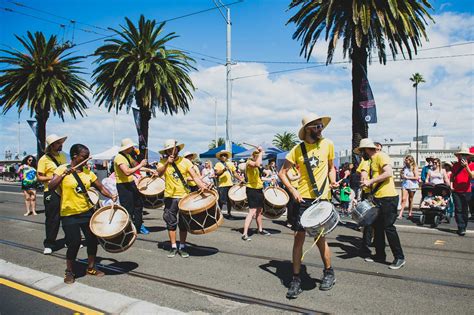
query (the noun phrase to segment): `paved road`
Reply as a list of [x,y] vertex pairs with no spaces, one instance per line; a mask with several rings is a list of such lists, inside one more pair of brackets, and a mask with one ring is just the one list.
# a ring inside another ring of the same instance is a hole
[[[251,242],[241,242],[240,236],[244,213],[237,220],[227,221],[214,233],[189,237],[191,258],[187,259],[178,257],[171,259],[166,257],[168,246],[167,237],[162,218],[162,210],[148,210],[144,221],[153,233],[145,236],[141,235],[132,247],[124,253],[111,254],[99,249],[100,262],[106,266],[106,277],[99,279],[84,276],[84,264],[79,260],[77,266],[78,282],[187,312],[224,313],[246,314],[263,313],[287,313],[292,306],[294,311],[311,310],[321,312],[346,314],[351,313],[449,313],[465,314],[472,313],[472,300],[474,296],[473,231],[471,225],[465,237],[456,236],[454,224],[442,224],[436,229],[419,227],[407,220],[396,222],[408,264],[399,271],[389,270],[386,265],[365,263],[357,254],[361,233],[353,229],[354,225],[350,222],[340,226],[328,236],[338,283],[331,291],[323,292],[317,289],[322,270],[319,254],[312,250],[305,258],[306,267],[303,279],[304,291],[297,300],[289,301],[284,297],[291,277],[291,263],[292,233],[278,221],[264,220],[265,227],[272,232],[271,236],[253,236]],[[11,186],[0,185],[0,254],[2,259],[24,266],[59,276],[63,275],[65,250],[61,249],[52,256],[42,256],[42,240],[44,236],[44,214],[23,218],[24,206],[21,197]],[[79,259],[85,259],[87,254],[84,247],[79,254]],[[305,248],[311,247],[311,239],[306,240]],[[388,259],[393,258],[387,246]],[[43,210],[40,197],[38,209]]]

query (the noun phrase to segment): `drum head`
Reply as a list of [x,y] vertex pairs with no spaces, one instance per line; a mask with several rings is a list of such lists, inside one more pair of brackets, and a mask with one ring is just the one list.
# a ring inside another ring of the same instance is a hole
[[246,190],[246,186],[244,185],[233,185],[229,190],[228,195],[231,200],[235,202],[239,202],[243,201],[247,199]]
[[90,200],[95,206],[99,201],[99,193],[94,189],[89,189],[87,192]]
[[138,189],[140,193],[146,196],[152,196],[161,194],[165,189],[165,182],[162,178],[158,177],[155,177],[147,176],[142,178],[141,178],[138,184]]
[[301,217],[300,222],[303,227],[312,227],[320,225],[326,221],[330,217],[333,210],[333,206],[332,203],[326,201],[322,201],[315,204],[306,209]]
[[109,238],[114,236],[123,231],[129,222],[129,216],[125,208],[119,205],[114,205],[113,208],[110,206],[103,207],[97,210],[93,215],[90,222],[90,228],[93,234],[94,234],[98,237],[105,238]]
[[192,214],[199,213],[214,206],[217,200],[216,193],[212,191],[206,191],[201,193],[199,192],[194,192],[189,194],[180,200],[178,206],[180,211],[184,211],[189,212]]
[[282,207],[286,206],[287,205],[289,201],[289,197],[285,190],[279,187],[268,187],[264,192],[264,197],[266,201],[275,206]]

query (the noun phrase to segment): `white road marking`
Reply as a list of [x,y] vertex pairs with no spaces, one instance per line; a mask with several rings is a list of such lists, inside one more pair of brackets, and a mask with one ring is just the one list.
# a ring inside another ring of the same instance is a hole
[[[23,193],[21,192],[12,192],[0,191],[0,193],[6,194],[19,195],[23,195]],[[39,197],[43,197],[43,194],[38,194],[35,196]]]

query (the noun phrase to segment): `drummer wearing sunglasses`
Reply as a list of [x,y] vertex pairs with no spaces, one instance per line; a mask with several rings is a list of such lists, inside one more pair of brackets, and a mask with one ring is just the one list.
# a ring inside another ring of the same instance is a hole
[[[278,174],[282,182],[291,194],[297,204],[294,210],[294,223],[291,228],[294,232],[293,257],[292,261],[293,269],[293,278],[286,296],[287,298],[292,299],[296,298],[302,291],[300,274],[302,259],[303,246],[305,239],[305,230],[301,223],[301,218],[304,212],[309,209],[316,199],[325,200],[331,200],[330,188],[334,188],[338,187],[336,180],[336,172],[334,166],[334,145],[332,141],[327,139],[322,136],[323,129],[327,126],[331,119],[330,117],[323,117],[313,114],[309,114],[303,118],[301,127],[298,136],[303,142],[297,145],[290,150],[283,165]],[[336,280],[335,273],[331,265],[331,252],[325,237],[322,234],[316,243],[324,264],[323,277],[321,281],[320,290],[326,291],[332,288]],[[301,175],[297,188],[292,186],[286,174],[294,165],[299,167]],[[317,195],[313,188],[313,178],[318,189],[319,194]],[[311,173],[307,172],[311,167]],[[302,150],[306,150],[306,155]]]

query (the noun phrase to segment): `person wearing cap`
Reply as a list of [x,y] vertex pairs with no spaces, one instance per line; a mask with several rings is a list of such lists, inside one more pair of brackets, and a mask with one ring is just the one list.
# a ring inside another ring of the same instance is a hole
[[375,233],[375,256],[365,258],[366,262],[371,262],[375,261],[385,263],[386,259],[385,248],[385,236],[386,236],[394,257],[393,261],[388,268],[396,270],[404,266],[406,262],[397,231],[394,225],[397,217],[397,210],[399,199],[398,193],[395,188],[393,173],[389,156],[383,152],[378,152],[376,146],[370,138],[363,138],[354,152],[361,155],[369,162],[366,169],[368,176],[360,182],[363,187],[369,187],[374,203],[378,205],[380,212],[374,223]]
[[52,134],[46,137],[46,145],[45,154],[38,160],[37,176],[38,180],[44,184],[44,194],[43,198],[45,209],[45,229],[46,237],[43,242],[44,248],[43,254],[47,255],[51,254],[56,247],[56,240],[60,225],[60,195],[55,191],[49,189],[48,185],[53,177],[55,171],[59,166],[67,163],[67,158],[65,153],[61,152],[65,141],[67,139],[66,135],[61,137],[55,134]]
[[424,160],[427,162],[425,166],[423,167],[421,172],[420,179],[422,183],[425,183],[429,170],[431,170],[433,166],[433,162],[435,158],[433,156],[429,156]]
[[[163,155],[157,166],[157,173],[159,177],[164,176],[165,183],[163,219],[165,221],[171,246],[168,258],[173,258],[178,254],[184,258],[190,257],[185,248],[187,235],[187,228],[183,221],[179,219],[179,201],[188,194],[190,190],[185,178],[191,178],[197,185],[199,189],[207,189],[207,187],[195,171],[192,163],[189,159],[179,156],[179,152],[184,148],[184,144],[179,144],[175,139],[169,139],[165,141],[164,148],[158,152]],[[179,228],[180,244],[178,249],[176,239],[176,229]]]
[[[322,132],[327,126],[331,119],[330,117],[322,117],[315,114],[309,114],[302,119],[302,125],[298,134],[299,138],[303,142],[293,147],[289,152],[283,165],[278,174],[281,181],[284,185],[291,193],[298,204],[292,228],[294,232],[293,257],[292,263],[293,267],[293,278],[288,291],[286,297],[290,299],[296,298],[302,291],[300,274],[302,258],[302,251],[305,238],[305,230],[300,221],[301,217],[306,209],[308,209],[316,198],[320,197],[321,200],[331,201],[331,196],[330,189],[338,187],[334,165],[334,145],[332,141],[323,137]],[[316,244],[319,250],[324,265],[323,276],[319,290],[330,290],[334,285],[336,280],[335,273],[331,264],[331,252],[325,237],[321,236]],[[297,189],[293,187],[287,177],[287,173],[293,165],[298,165],[301,175],[299,180]],[[319,192],[319,197],[315,194],[303,153],[303,146],[307,153],[307,160]]]
[[118,153],[114,158],[113,163],[116,181],[116,185],[119,197],[120,203],[127,211],[136,229],[142,234],[149,234],[148,229],[143,224],[143,204],[142,199],[134,179],[133,174],[147,165],[147,161],[145,158],[138,164],[131,155],[134,150],[135,145],[130,138],[126,138],[121,141],[121,146]]
[[474,155],[474,154],[470,153],[469,149],[465,148],[461,148],[461,150],[455,153],[458,161],[453,164],[451,179],[453,190],[453,199],[455,211],[455,218],[458,228],[457,235],[463,236],[465,235],[468,222],[469,210],[469,203],[471,196],[472,189],[471,184],[471,180],[474,179],[474,163],[469,161]]
[[[194,161],[196,159],[197,155],[196,153],[192,153],[188,151],[182,155],[192,163],[192,167],[195,173],[200,177],[201,177],[201,173],[198,166],[194,164],[193,160]],[[199,189],[196,183],[192,178],[193,177],[188,176],[186,179],[189,186],[191,192],[197,191]]]
[[232,156],[230,152],[225,150],[220,150],[215,156],[220,160],[214,165],[215,176],[217,177],[219,198],[218,202],[221,210],[222,210],[225,203],[227,206],[227,214],[229,219],[233,218],[231,213],[232,207],[231,201],[228,195],[229,190],[232,185],[233,187],[233,177],[237,178],[239,181],[244,182],[243,178],[237,173],[235,165],[228,159]]

